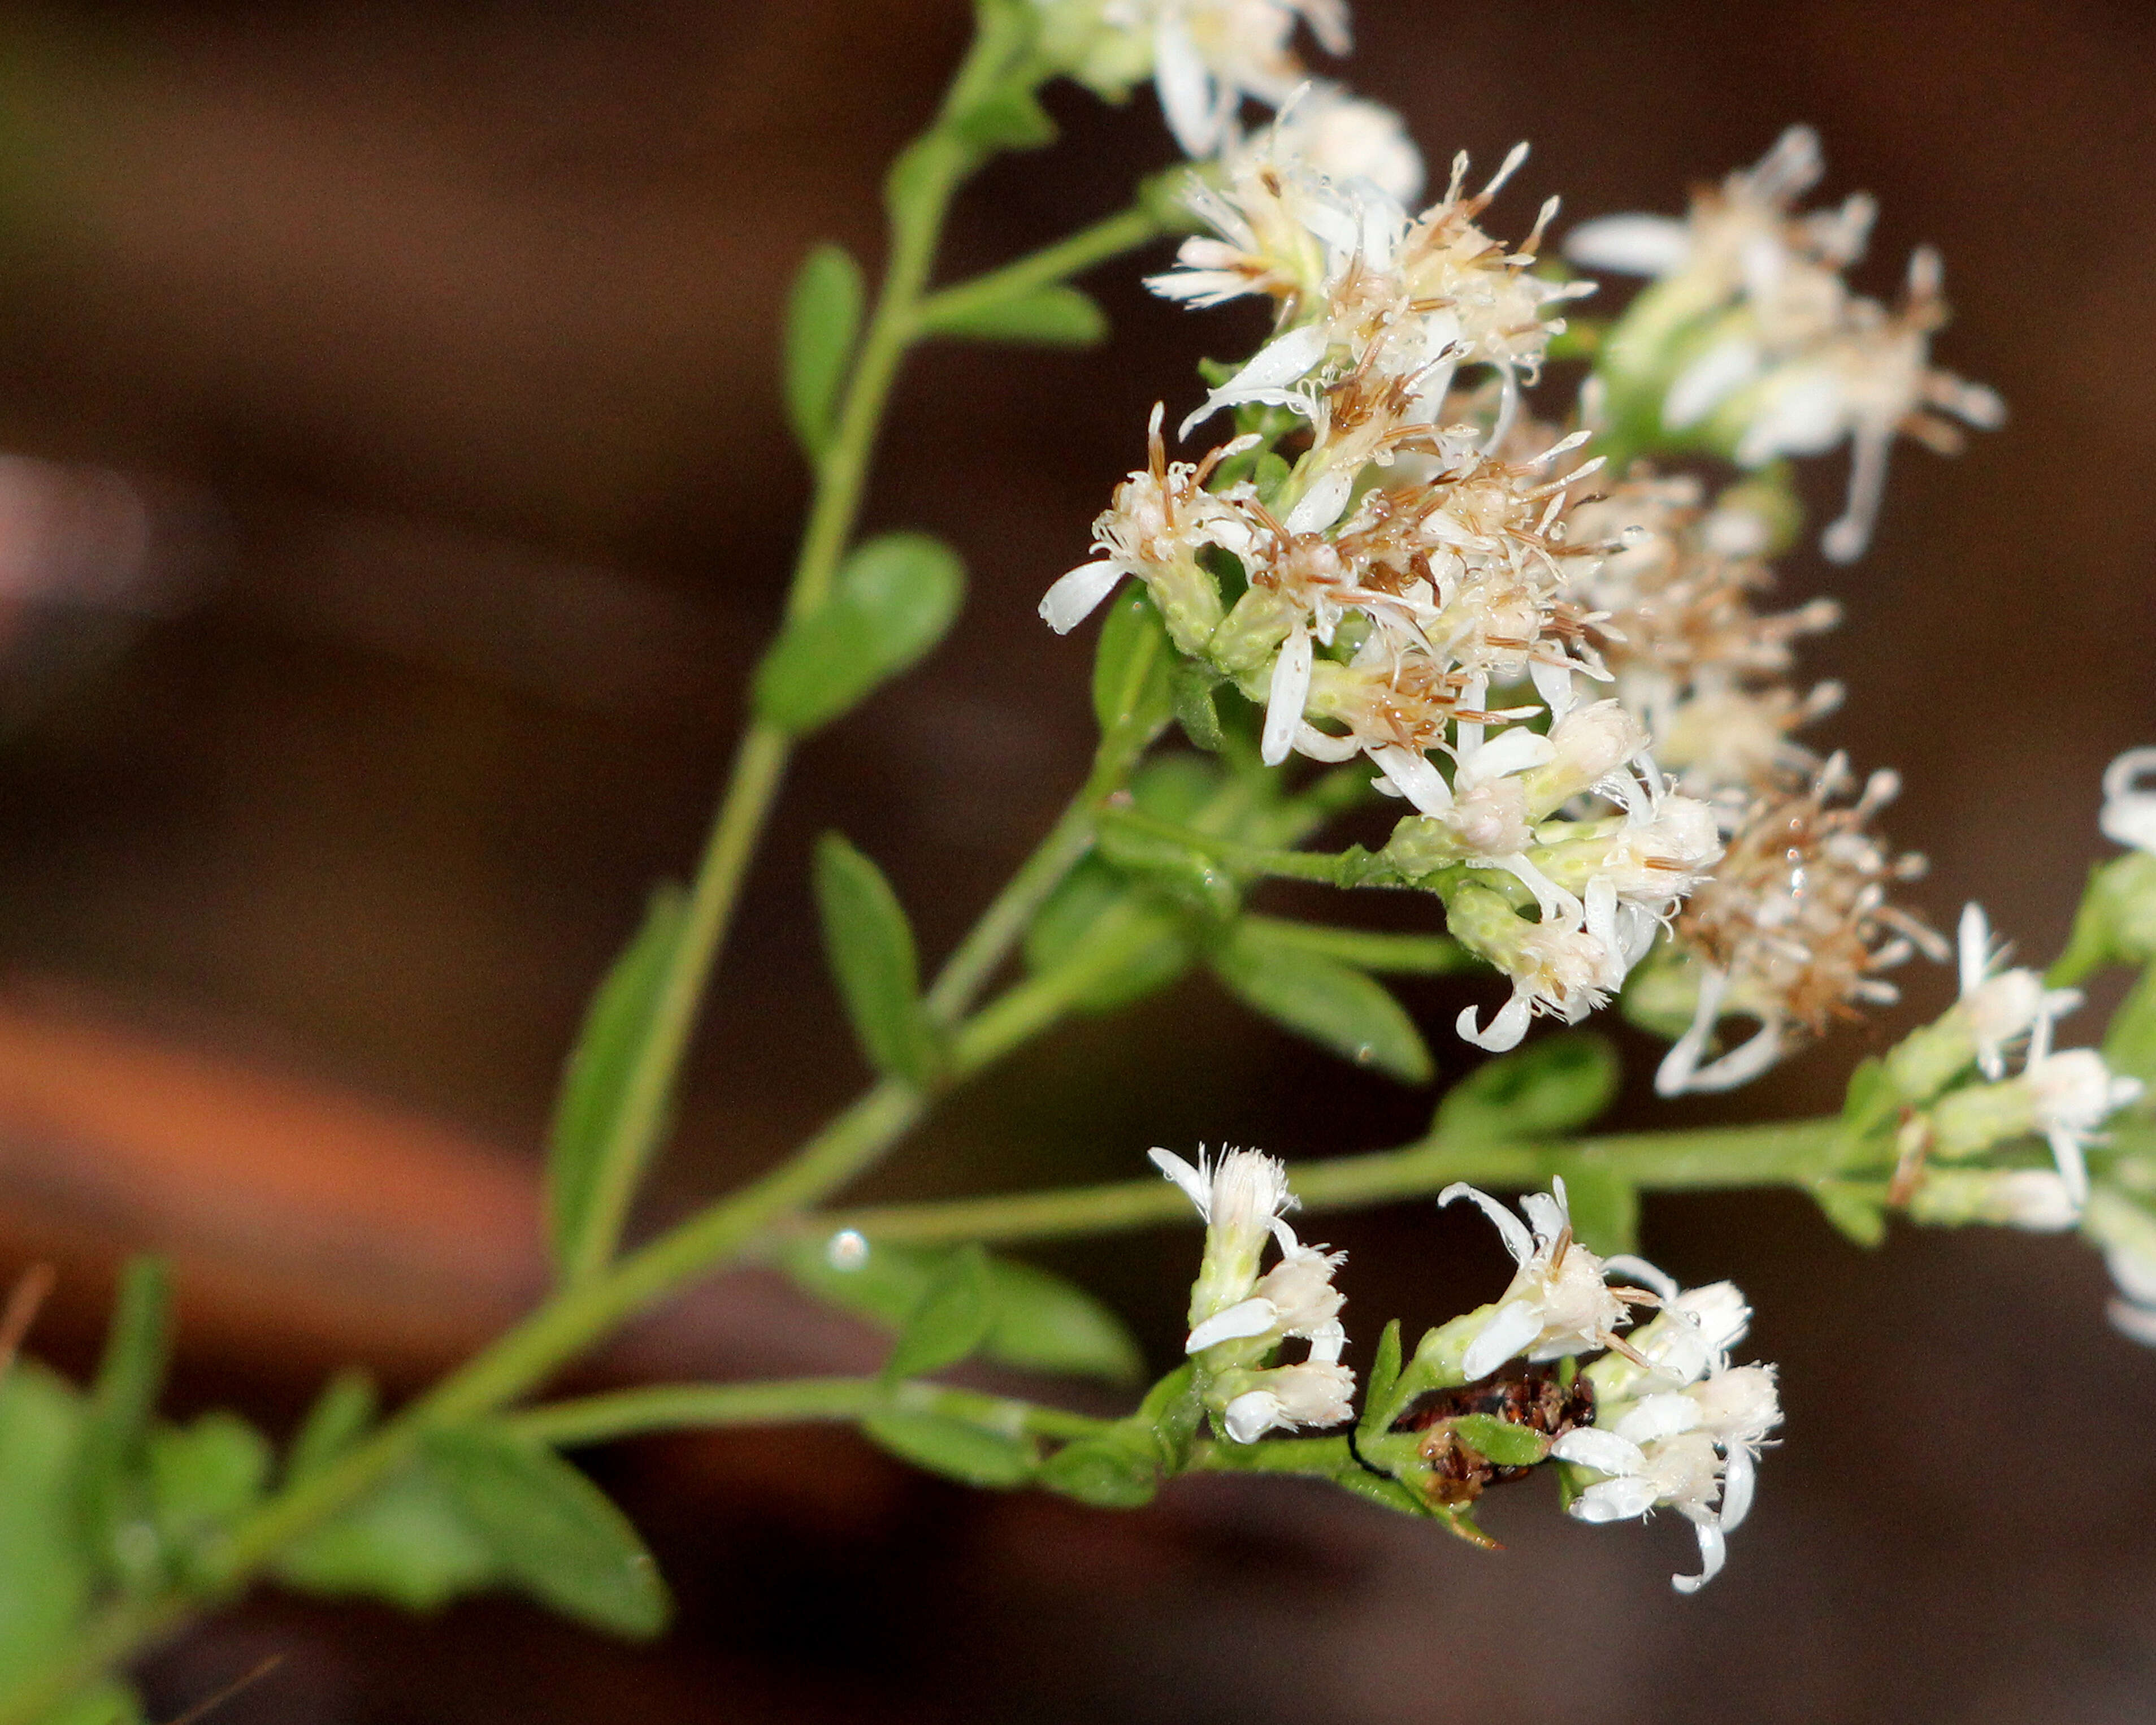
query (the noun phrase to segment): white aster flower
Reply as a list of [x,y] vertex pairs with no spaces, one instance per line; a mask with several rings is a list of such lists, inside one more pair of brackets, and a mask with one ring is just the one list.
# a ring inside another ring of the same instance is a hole
[[1314,80],[1288,98],[1269,130],[1248,142],[1232,141],[1222,155],[1231,182],[1248,168],[1291,165],[1342,187],[1366,187],[1399,206],[1409,204],[1422,189],[1425,172],[1420,153],[1409,139],[1399,114],[1383,105],[1353,95],[1336,85]]
[[2122,845],[2156,854],[2156,788],[2143,788],[2143,782],[2156,773],[2156,747],[2144,747],[2128,750],[2114,759],[2107,768],[2102,781],[2105,800],[2099,823],[2103,834]]
[[1460,1368],[1466,1381],[1477,1381],[1517,1355],[1539,1361],[1619,1345],[1616,1330],[1629,1321],[1629,1302],[1641,1297],[1637,1292],[1613,1290],[1605,1283],[1604,1260],[1573,1240],[1563,1180],[1558,1178],[1550,1194],[1532,1193],[1522,1199],[1525,1223],[1493,1197],[1464,1183],[1454,1183],[1439,1195],[1440,1207],[1466,1197],[1477,1204],[1496,1228],[1517,1267],[1513,1280],[1463,1357]]
[[1995,1082],[2005,1076],[2007,1049],[2031,1031],[2041,1016],[2059,1017],[2079,1004],[2082,998],[2075,990],[2046,991],[2041,974],[2027,968],[1999,969],[2005,948],[1994,946],[1982,906],[1972,901],[1964,908],[1958,931],[1958,1007],[1975,1045],[1978,1065],[1986,1078]]
[[1635,1360],[1609,1355],[1586,1369],[1597,1391],[1594,1425],[1563,1434],[1552,1448],[1555,1457],[1602,1476],[1585,1485],[1569,1508],[1575,1517],[1597,1522],[1645,1517],[1659,1507],[1674,1507],[1692,1522],[1701,1548],[1702,1574],[1672,1578],[1677,1590],[1690,1593],[1706,1584],[1725,1564],[1727,1533],[1744,1521],[1753,1500],[1758,1451],[1781,1417],[1773,1367],[1729,1365],[1727,1355],[1748,1327],[1751,1312],[1732,1285],[1725,1282],[1681,1292],[1653,1266],[1625,1260],[1615,1261],[1658,1286],[1666,1310],[1631,1338]]
[[1229,1150],[1209,1158],[1202,1148],[1195,1166],[1164,1148],[1154,1147],[1148,1156],[1163,1174],[1186,1194],[1207,1225],[1204,1259],[1192,1297],[1189,1318],[1194,1327],[1249,1297],[1257,1286],[1261,1255],[1281,1217],[1296,1205],[1283,1163],[1257,1151]]
[[2047,1010],[2039,1013],[2031,1033],[2028,1057],[2020,1081],[2030,1096],[2035,1127],[2049,1141],[2060,1174],[2076,1204],[2085,1204],[2090,1193],[2084,1148],[2103,1139],[2098,1128],[2112,1112],[2138,1098],[2144,1087],[2138,1079],[2112,1073],[2099,1052],[2091,1048],[2053,1053],[2050,1047],[2053,1014]]
[[2156,1347],[2156,1258],[2124,1246],[2114,1246],[2106,1253],[2107,1264],[2119,1292],[2107,1308],[2111,1321],[2121,1332],[2147,1346]]

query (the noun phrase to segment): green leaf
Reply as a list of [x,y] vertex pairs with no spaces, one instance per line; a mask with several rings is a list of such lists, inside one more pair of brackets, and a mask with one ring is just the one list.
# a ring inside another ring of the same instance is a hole
[[123,1271],[100,1366],[90,1394],[88,1419],[83,1434],[79,1489],[81,1508],[94,1548],[111,1571],[132,1584],[146,1583],[158,1556],[140,1475],[143,1449],[170,1357],[170,1269],[162,1259],[145,1256],[131,1260]]
[[796,736],[806,735],[850,711],[883,682],[911,667],[940,641],[959,611],[965,585],[963,565],[948,547],[926,535],[898,531],[869,540],[855,548],[838,570],[830,594],[819,609],[791,619],[757,669],[751,692],[758,717]]
[[1366,974],[1301,946],[1274,937],[1262,922],[1255,927],[1246,920],[1211,957],[1213,969],[1231,992],[1255,1011],[1358,1064],[1378,1070],[1404,1083],[1425,1083],[1435,1073],[1431,1057],[1412,1020],[1389,992]]
[[1381,1335],[1369,1369],[1364,1398],[1365,1415],[1360,1428],[1367,1431],[1383,1420],[1401,1372],[1403,1363],[1402,1327],[1399,1318],[1389,1321]]
[[290,1445],[285,1471],[287,1481],[298,1481],[321,1470],[357,1441],[373,1425],[378,1409],[378,1398],[371,1378],[362,1370],[347,1368],[331,1377],[311,1406]]
[[1488,1415],[1471,1414],[1455,1418],[1449,1423],[1457,1436],[1474,1450],[1499,1466],[1529,1466],[1539,1464],[1548,1455],[1549,1440],[1531,1428]]
[[1138,830],[1104,816],[1100,827],[1098,853],[1123,872],[1138,876],[1150,886],[1199,914],[1219,922],[1232,917],[1240,906],[1240,891],[1236,880],[1205,850],[1173,839]]
[[1882,1189],[1874,1185],[1835,1180],[1815,1181],[1810,1190],[1828,1222],[1852,1243],[1869,1250],[1882,1244],[1887,1234],[1887,1216]]
[[1479,968],[1479,962],[1450,936],[1383,932],[1253,916],[1245,920],[1265,941],[1318,953],[1357,968],[1384,973],[1424,975],[1448,974]]
[[915,942],[908,919],[895,893],[875,864],[837,833],[826,833],[816,844],[814,868],[814,887],[826,952],[857,1040],[874,1069],[922,1090],[932,1083],[940,1060],[936,1033],[920,997]]
[[615,1248],[625,1199],[641,1169],[614,1171],[608,1164],[609,1153],[644,1158],[651,1145],[614,1142],[632,1072],[653,1028],[661,993],[680,940],[687,901],[680,888],[669,883],[654,892],[643,923],[593,995],[565,1070],[551,1127],[547,1181],[549,1240],[557,1270],[567,1277],[589,1275],[603,1267]]
[[39,1719],[38,1725],[138,1725],[147,1718],[141,1698],[131,1686],[116,1679],[108,1677],[98,1681]]
[[1054,122],[1029,88],[1006,83],[961,111],[955,121],[957,134],[975,149],[983,152],[1040,148],[1054,141],[1058,133]]
[[1395,1479],[1374,1474],[1358,1466],[1343,1469],[1333,1476],[1333,1482],[1345,1491],[1398,1513],[1427,1518],[1435,1514],[1433,1507]]
[[9,1691],[50,1659],[89,1611],[97,1572],[78,1516],[74,1491],[87,1409],[76,1390],[37,1363],[22,1359],[0,1385],[0,1690]]
[[975,1353],[987,1338],[996,1317],[993,1286],[985,1252],[977,1245],[968,1245],[953,1253],[930,1282],[901,1328],[882,1373],[891,1382],[942,1370]]
[[550,1450],[493,1426],[471,1425],[430,1431],[423,1441],[429,1464],[446,1485],[462,1516],[491,1549],[503,1577],[553,1609],[595,1629],[636,1640],[656,1635],[667,1622],[670,1602],[654,1563],[633,1526],[586,1476]]
[[1056,1451],[1039,1469],[1039,1483],[1046,1488],[1099,1508],[1133,1508],[1143,1506],[1157,1494],[1161,1477],[1158,1450],[1148,1430],[1119,1428],[1110,1432],[1073,1441]]
[[1178,1472],[1188,1463],[1198,1431],[1206,1415],[1203,1400],[1196,1390],[1194,1366],[1186,1362],[1157,1382],[1148,1392],[1129,1424],[1150,1430],[1165,1466]]
[[1635,1184],[1593,1158],[1593,1153],[1581,1153],[1568,1157],[1563,1168],[1573,1235],[1591,1250],[1603,1256],[1637,1252],[1640,1201]]
[[153,1520],[168,1549],[186,1550],[231,1525],[261,1501],[270,1476],[272,1456],[268,1442],[251,1425],[231,1413],[218,1411],[207,1413],[187,1426],[166,1426],[151,1433],[146,1450]]
[[1096,346],[1110,333],[1107,316],[1090,295],[1067,285],[1052,285],[1017,295],[934,314],[924,319],[926,331],[937,336],[983,341],[1070,347]]
[[864,1433],[885,1449],[917,1466],[980,1488],[1008,1489],[1024,1484],[1034,1470],[1036,1453],[1031,1442],[955,1419],[926,1414],[886,1414],[870,1416],[860,1423]]
[[1122,1384],[1135,1382],[1143,1371],[1142,1353],[1119,1317],[1086,1291],[1066,1280],[1029,1265],[1002,1259],[989,1260],[994,1317],[983,1352],[989,1358],[1021,1369],[1090,1377]]
[[1487,1142],[1552,1137],[1574,1132],[1598,1117],[1613,1101],[1622,1076],[1614,1046],[1595,1032],[1568,1031],[1538,1040],[1525,1048],[1484,1064],[1453,1087],[1441,1101],[1435,1120],[1437,1135],[1457,1142]]
[[2147,967],[2114,1014],[2106,1030],[2102,1047],[2105,1062],[2113,1071],[2140,1079],[2146,1084],[2156,1086],[2156,963]]
[[1110,1012],[1168,986],[1188,968],[1193,951],[1178,918],[1166,909],[1146,901],[1127,880],[1099,858],[1090,857],[1075,867],[1045,902],[1028,932],[1024,949],[1028,970],[1035,976],[1045,975],[1106,950],[1118,954],[1121,963],[1102,971],[1072,1003],[1075,1010],[1096,1013]]
[[[1141,1353],[1116,1315],[1075,1285],[1033,1266],[992,1256],[988,1260],[994,1318],[980,1351],[987,1358],[1021,1369],[1098,1378],[1113,1383],[1130,1383],[1142,1367]],[[873,1243],[860,1262],[843,1270],[833,1265],[823,1240],[799,1240],[788,1245],[780,1261],[789,1277],[805,1291],[894,1332],[906,1322],[952,1255],[947,1251]]]
[[789,423],[798,440],[812,461],[820,460],[829,442],[839,393],[858,338],[865,299],[863,272],[847,252],[835,244],[824,244],[811,251],[798,271],[789,298],[784,337],[784,394]]
[[1099,639],[1092,678],[1092,700],[1096,721],[1103,733],[1119,732],[1150,737],[1165,726],[1173,713],[1173,669],[1176,656],[1164,625],[1149,596],[1140,588],[1128,588],[1111,598]]
[[274,1574],[287,1586],[320,1595],[375,1597],[410,1610],[431,1610],[502,1579],[502,1569],[489,1543],[462,1512],[457,1497],[426,1455],[410,1456],[349,1507],[284,1548],[273,1563]]
[[1887,1061],[1876,1055],[1865,1057],[1852,1070],[1845,1088],[1841,1121],[1857,1137],[1867,1137],[1892,1124],[1902,1102]]

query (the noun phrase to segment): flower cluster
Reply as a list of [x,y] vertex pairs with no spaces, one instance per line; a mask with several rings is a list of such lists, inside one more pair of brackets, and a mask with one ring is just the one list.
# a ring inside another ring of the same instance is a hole
[[[1344,1301],[1332,1281],[1346,1255],[1302,1245],[1283,1216],[1296,1205],[1282,1163],[1257,1151],[1230,1150],[1194,1165],[1168,1151],[1155,1147],[1150,1157],[1160,1171],[1189,1197],[1206,1224],[1205,1251],[1192,1295],[1186,1352],[1200,1369],[1199,1394],[1229,1439],[1252,1444],[1272,1430],[1337,1425],[1350,1417],[1355,1374],[1340,1363],[1346,1337],[1339,1316]],[[1286,1365],[1269,1363],[1281,1344],[1291,1337],[1307,1343],[1306,1359]],[[1279,1260],[1261,1274],[1259,1267],[1269,1240],[1279,1246]]]
[[[1599,552],[1568,531],[1567,512],[1596,464],[1566,462],[1584,436],[1545,437],[1518,413],[1520,384],[1535,375],[1571,289],[1530,273],[1549,207],[1517,251],[1490,239],[1478,221],[1524,152],[1471,195],[1460,161],[1441,201],[1413,218],[1371,183],[1337,184],[1285,151],[1278,128],[1268,145],[1239,156],[1224,186],[1194,194],[1215,237],[1192,239],[1156,290],[1194,305],[1257,295],[1276,305],[1279,331],[1192,414],[1184,430],[1229,408],[1252,427],[1189,463],[1168,461],[1156,409],[1148,467],[1127,478],[1095,527],[1099,557],[1059,580],[1040,608],[1059,631],[1075,626],[1127,576],[1145,583],[1181,653],[1263,707],[1262,758],[1369,759],[1379,787],[1417,809],[1390,852],[1404,870],[1445,897],[1455,934],[1510,977],[1514,995],[1486,1029],[1464,1014],[1461,1033],[1490,1049],[1513,1046],[1537,1011],[1576,1019],[1615,990],[1719,848],[1712,815],[1697,800],[1671,793],[1647,755],[1648,732],[1614,702],[1582,702],[1582,681],[1608,681],[1577,588]],[[1466,367],[1487,370],[1492,387],[1471,397],[1453,387]],[[1274,445],[1299,442],[1292,463]]]
[[[1877,517],[1892,440],[1905,434],[1944,451],[1959,447],[1958,423],[1989,429],[2004,419],[1997,394],[1929,365],[1929,337],[1946,320],[1938,254],[1922,248],[1911,259],[1903,302],[1894,309],[1850,292],[1841,273],[1863,253],[1875,209],[1861,193],[1835,210],[1795,213],[1794,204],[1819,178],[1823,167],[1817,136],[1801,126],[1788,131],[1760,162],[1697,197],[1686,218],[1624,214],[1585,223],[1567,239],[1567,255],[1586,268],[1647,275],[1657,282],[1614,339],[1609,388],[1654,389],[1653,411],[1662,434],[1690,439],[1750,468],[1851,443],[1851,475],[1845,510],[1821,541],[1828,557],[1845,562],[1862,554]],[[1631,404],[1606,400],[1589,410],[1615,413]]]
[[1725,1563],[1727,1533],[1743,1522],[1753,1501],[1758,1452],[1781,1418],[1772,1365],[1731,1365],[1728,1353],[1747,1333],[1751,1314],[1739,1291],[1728,1281],[1685,1291],[1650,1264],[1623,1259],[1620,1266],[1652,1282],[1663,1307],[1658,1317],[1632,1335],[1627,1352],[1606,1355],[1584,1369],[1594,1393],[1593,1425],[1568,1431],[1553,1445],[1553,1455],[1576,1468],[1580,1483],[1569,1512],[1580,1519],[1597,1522],[1643,1517],[1662,1507],[1674,1508],[1694,1525],[1703,1564],[1700,1575],[1672,1578],[1679,1591],[1694,1592],[1717,1574]]

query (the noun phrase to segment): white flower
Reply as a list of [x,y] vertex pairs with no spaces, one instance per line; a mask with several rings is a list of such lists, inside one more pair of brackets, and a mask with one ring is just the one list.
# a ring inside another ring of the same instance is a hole
[[1245,96],[1276,105],[1301,82],[1301,69],[1287,45],[1299,21],[1307,23],[1323,49],[1337,56],[1350,47],[1346,10],[1340,0],[1109,0],[1101,9],[1101,23],[1111,34],[1150,38],[1152,70],[1164,118],[1180,146],[1193,157],[1209,156],[1227,135]]
[[2105,800],[2099,823],[2102,834],[2121,845],[2156,853],[2156,789],[2141,788],[2142,780],[2156,774],[2156,747],[2143,747],[2124,752],[2107,768],[2102,782]]
[[2156,1347],[2156,1259],[2127,1246],[2115,1245],[2106,1253],[2107,1264],[2119,1291],[2107,1309],[2112,1322],[2123,1333],[2146,1346]]
[[1771,1366],[1730,1366],[1727,1352],[1745,1332],[1751,1314],[1740,1293],[1728,1282],[1681,1292],[1652,1266],[1618,1260],[1658,1286],[1665,1312],[1631,1338],[1635,1360],[1609,1355],[1586,1369],[1597,1391],[1594,1425],[1563,1434],[1552,1448],[1555,1457],[1603,1476],[1586,1484],[1570,1507],[1575,1517],[1597,1522],[1644,1517],[1658,1507],[1675,1507],[1693,1523],[1702,1553],[1702,1574],[1672,1578],[1678,1591],[1694,1592],[1718,1574],[1726,1559],[1726,1534],[1743,1522],[1752,1503],[1758,1450],[1781,1417]]
[[2084,1048],[2052,1054],[2050,1046],[2053,1014],[2048,1010],[2039,1013],[2031,1035],[2028,1058],[2020,1079],[2030,1098],[2035,1129],[2047,1137],[2061,1176],[2076,1204],[2085,1204],[2090,1191],[2083,1149],[2102,1138],[2097,1129],[2112,1112],[2139,1097],[2144,1087],[2138,1079],[2112,1072],[2097,1050]]
[[1155,1147],[1148,1153],[1156,1168],[1188,1196],[1207,1225],[1204,1255],[1191,1301],[1190,1320],[1194,1327],[1249,1297],[1256,1286],[1263,1250],[1284,1214],[1296,1206],[1283,1163],[1257,1151],[1230,1150],[1209,1158],[1202,1148],[1195,1167],[1166,1149]]
[[1993,945],[1984,911],[1973,901],[1964,908],[1958,931],[1958,1006],[1974,1042],[1979,1067],[1987,1079],[1996,1082],[2005,1076],[2007,1048],[2033,1029],[2041,1016],[2061,1016],[2080,1004],[2081,996],[2074,990],[2047,991],[2039,973],[2027,968],[1997,969],[2005,949]]
[[1629,1322],[1628,1297],[1605,1285],[1604,1260],[1573,1238],[1564,1182],[1558,1178],[1550,1194],[1530,1193],[1521,1200],[1526,1224],[1491,1195],[1463,1183],[1454,1183],[1439,1194],[1440,1207],[1464,1197],[1474,1201],[1495,1225],[1517,1266],[1512,1281],[1462,1358],[1461,1370],[1466,1382],[1477,1381],[1519,1354],[1540,1361],[1614,1345],[1618,1327]]
[[1223,155],[1232,180],[1239,164],[1255,151],[1265,163],[1292,164],[1343,187],[1364,186],[1402,206],[1410,203],[1423,187],[1425,167],[1398,112],[1376,102],[1359,98],[1330,83],[1312,82],[1298,90],[1283,105],[1268,132],[1249,143],[1231,143]]

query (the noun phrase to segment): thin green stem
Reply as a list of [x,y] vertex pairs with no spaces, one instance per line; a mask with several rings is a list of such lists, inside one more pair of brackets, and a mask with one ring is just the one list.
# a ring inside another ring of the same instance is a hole
[[1339,859],[1327,854],[1257,845],[1157,818],[1131,808],[1113,808],[1101,812],[1101,824],[1119,827],[1132,834],[1188,846],[1242,875],[1298,880],[1330,885],[1340,884]]
[[1164,235],[1166,229],[1143,206],[1134,206],[1006,264],[927,295],[918,306],[917,327],[927,335],[963,323],[978,313],[1068,280],[1090,268]]
[[1095,1435],[1113,1423],[1026,1401],[918,1381],[888,1384],[875,1378],[814,1378],[751,1384],[660,1385],[634,1389],[542,1406],[506,1416],[505,1424],[525,1436],[558,1447],[571,1447],[665,1431],[810,1422],[852,1422],[884,1414],[927,1414],[952,1419],[1006,1435],[1028,1434],[1067,1440]]
[[1483,963],[1450,936],[1391,932],[1339,927],[1258,915],[1245,915],[1242,925],[1273,944],[1318,953],[1359,968],[1389,974],[1447,974],[1481,968]]
[[[1680,1132],[1606,1136],[1567,1142],[1450,1143],[1436,1136],[1397,1149],[1291,1165],[1290,1181],[1307,1211],[1354,1209],[1432,1194],[1455,1181],[1522,1189],[1585,1167],[1607,1170],[1645,1189],[1690,1189],[1809,1184],[1835,1174],[1840,1122],[1829,1119]],[[1166,1181],[1148,1178],[1084,1188],[948,1202],[876,1207],[803,1218],[798,1225],[818,1231],[854,1229],[875,1240],[904,1245],[1000,1243],[1101,1234],[1195,1220],[1187,1198]]]
[[1255,1472],[1333,1478],[1356,1465],[1346,1436],[1326,1438],[1272,1439],[1259,1444],[1237,1444],[1204,1440],[1194,1446],[1185,1471]]

